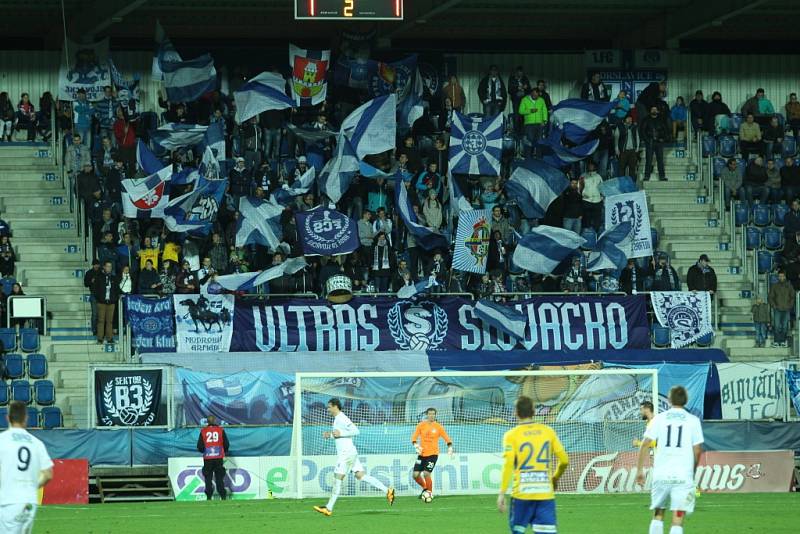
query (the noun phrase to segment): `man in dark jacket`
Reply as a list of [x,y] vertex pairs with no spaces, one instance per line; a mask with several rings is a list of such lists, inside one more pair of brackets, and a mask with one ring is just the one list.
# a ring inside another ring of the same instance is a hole
[[663,117],[661,117],[656,106],[651,106],[649,115],[641,121],[639,131],[641,138],[645,145],[646,156],[644,181],[648,181],[653,170],[653,157],[655,156],[658,168],[659,180],[663,181],[667,181],[664,164],[664,144],[669,138],[669,129]]
[[619,176],[630,176],[636,182],[638,174],[639,144],[639,137],[637,125],[633,124],[633,119],[631,115],[627,115],[622,124],[616,130],[616,148],[619,155]]
[[636,101],[637,112],[640,122],[647,114],[653,107],[659,108],[666,93],[666,82],[652,82],[642,91],[641,91]]
[[583,84],[581,91],[581,99],[606,102],[610,101],[610,93],[606,85],[602,83],[600,73],[593,73],[589,81]]
[[677,273],[673,267],[667,263],[667,256],[662,254],[659,258],[657,264],[654,262],[652,266],[653,276],[653,280],[652,291],[681,291],[681,285]]
[[563,228],[574,232],[580,235],[582,228],[583,206],[582,194],[579,188],[579,181],[577,177],[572,177],[570,183],[566,190],[562,194],[563,218]]
[[92,261],[91,269],[90,269],[85,272],[83,284],[90,294],[91,314],[91,327],[94,335],[97,333],[97,317],[98,315],[97,302],[94,297],[93,290],[95,279],[101,272],[101,268],[99,260],[96,259]]
[[713,121],[710,125],[705,122],[708,115],[708,110],[709,104],[704,98],[703,92],[700,90],[696,90],[695,97],[691,102],[689,106],[690,115],[694,131],[704,130],[705,131],[713,131],[714,127]]
[[708,255],[702,253],[697,263],[689,268],[687,274],[687,286],[689,291],[709,291],[712,295],[716,292],[717,286],[717,280],[715,272],[709,265],[710,261]]
[[507,101],[507,92],[506,87],[498,73],[498,66],[492,65],[489,70],[489,74],[482,79],[479,83],[478,90],[478,95],[483,105],[483,112],[485,116],[493,116],[501,112],[505,109]]
[[647,272],[636,264],[636,259],[630,258],[627,262],[626,268],[622,270],[618,281],[619,283],[619,290],[624,292],[629,295],[644,290],[644,284]]
[[800,195],[800,168],[792,157],[787,157],[784,161],[784,166],[780,169],[781,183],[781,188],[783,189],[787,203],[791,202]]
[[763,158],[759,155],[748,165],[743,178],[743,185],[747,201],[749,206],[753,207],[754,195],[763,205],[768,199],[769,189],[765,186],[768,178]]
[[229,174],[229,185],[230,193],[236,200],[237,209],[238,207],[238,199],[243,196],[249,196],[252,183],[252,173],[246,167],[244,158],[238,156],[235,161],[235,165]]
[[789,328],[790,316],[795,304],[795,289],[792,284],[788,281],[785,273],[781,270],[778,275],[778,282],[770,287],[768,301],[773,313],[772,321],[773,335],[773,340],[772,347],[787,347],[786,340]]
[[241,127],[241,139],[244,156],[248,169],[256,169],[261,166],[263,147],[264,143],[262,130],[258,123],[258,117],[256,116],[245,122]]
[[525,76],[522,67],[518,66],[509,78],[508,83],[508,91],[511,98],[512,106],[512,114],[514,118],[514,126],[515,130],[518,134],[522,134],[522,125],[520,117],[518,113],[519,105],[521,101],[530,91],[530,82],[527,76]]
[[154,268],[152,260],[148,259],[145,264],[145,268],[140,273],[138,281],[138,293],[147,295],[148,294],[152,295],[158,293],[160,284],[160,280],[158,272]]
[[94,277],[92,289],[92,294],[97,303],[97,343],[102,344],[104,340],[108,343],[113,343],[113,326],[114,312],[119,296],[119,290],[113,270],[113,265],[111,261],[106,261],[103,266],[103,270]]

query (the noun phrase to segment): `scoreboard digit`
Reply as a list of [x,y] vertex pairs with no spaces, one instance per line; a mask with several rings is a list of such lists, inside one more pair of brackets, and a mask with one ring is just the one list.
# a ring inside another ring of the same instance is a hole
[[404,7],[403,0],[295,0],[295,19],[302,20],[404,20]]

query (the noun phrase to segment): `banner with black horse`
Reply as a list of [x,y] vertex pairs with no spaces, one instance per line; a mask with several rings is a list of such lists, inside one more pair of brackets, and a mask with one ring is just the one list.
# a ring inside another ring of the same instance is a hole
[[230,347],[233,331],[234,295],[185,295],[174,295],[174,299],[177,345],[177,352],[227,352]]

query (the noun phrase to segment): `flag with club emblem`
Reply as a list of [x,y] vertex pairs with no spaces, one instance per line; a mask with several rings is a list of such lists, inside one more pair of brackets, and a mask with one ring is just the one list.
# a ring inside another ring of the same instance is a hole
[[122,195],[123,213],[126,218],[140,219],[157,218],[163,218],[165,209],[169,202],[168,185],[172,172],[172,165],[168,165],[156,173],[141,179],[128,179],[122,180]]
[[289,51],[289,64],[292,70],[292,77],[290,81],[292,97],[296,105],[303,106],[312,106],[317,105],[325,101],[327,93],[327,73],[330,62],[330,50],[307,50],[290,44]]
[[455,112],[453,116],[449,152],[449,169],[452,174],[461,174],[495,176],[500,174],[501,157],[503,140],[503,117],[502,113],[482,119],[475,119]]
[[164,211],[164,218],[165,224],[170,231],[177,232],[188,232],[194,235],[208,235],[217,217],[219,210],[227,185],[227,180],[208,180],[201,176],[192,191],[170,201]]
[[486,272],[491,230],[491,211],[487,209],[460,211],[452,262],[452,267],[457,270],[482,274]]

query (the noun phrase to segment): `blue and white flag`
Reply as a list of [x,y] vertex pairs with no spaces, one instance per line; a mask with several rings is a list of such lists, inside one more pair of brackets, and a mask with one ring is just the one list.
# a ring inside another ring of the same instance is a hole
[[187,232],[197,235],[208,235],[217,217],[228,182],[224,180],[207,180],[201,177],[192,191],[170,201],[164,211],[164,218],[165,224],[170,231],[177,232]]
[[424,114],[424,107],[422,101],[424,83],[420,74],[418,68],[414,68],[413,75],[407,93],[398,103],[397,114],[399,126],[404,129],[411,129],[414,124]]
[[504,305],[485,299],[481,299],[475,305],[473,309],[474,315],[485,323],[517,339],[521,340],[525,338],[525,330],[528,322],[527,315],[511,306]]
[[607,117],[614,106],[614,102],[602,102],[579,99],[566,99],[554,106],[552,111],[551,118],[552,125],[556,128],[563,130],[565,137],[570,141],[577,144],[585,142],[587,138]]
[[486,272],[489,247],[491,235],[491,210],[485,209],[481,210],[460,211],[452,262],[452,268],[457,270],[482,274]]
[[454,111],[451,132],[449,154],[449,171],[453,174],[462,174],[496,176],[500,174],[501,159],[503,140],[503,113],[481,120],[468,117]]
[[320,174],[320,189],[326,196],[334,202],[339,202],[349,188],[353,178],[359,169],[359,161],[355,153],[351,144],[344,135],[340,134],[337,138],[337,154],[330,160],[326,164]]
[[164,85],[167,95],[167,99],[171,102],[192,102],[198,99],[204,94],[217,88],[217,75],[214,65],[214,60],[208,53],[197,58],[186,61],[179,61],[171,60],[166,54],[163,48],[159,51],[159,67],[164,77]]
[[446,236],[437,231],[419,224],[409,199],[407,190],[403,183],[398,181],[395,188],[395,201],[397,210],[403,222],[408,230],[414,237],[417,244],[422,248],[426,250],[441,249],[447,249],[449,246],[449,242]]
[[652,238],[646,194],[643,190],[632,193],[628,193],[606,197],[604,202],[605,216],[605,228],[611,228],[623,222],[630,222],[632,226],[632,242],[629,258],[635,258],[652,256],[653,252]]
[[431,276],[429,278],[421,280],[415,284],[411,285],[407,285],[400,288],[397,293],[397,297],[401,299],[408,299],[428,293],[430,290],[439,285],[435,278]]
[[313,184],[316,176],[315,168],[312,166],[307,169],[306,172],[293,182],[291,186],[285,184],[279,189],[273,192],[272,196],[276,202],[285,206],[291,203],[295,197],[307,193]]
[[[211,150],[210,155],[217,161],[226,159],[224,128],[222,122],[213,122],[208,127],[204,136],[204,143],[206,148]],[[207,165],[209,163],[208,159],[204,153]]]
[[800,414],[800,370],[786,369],[786,376],[788,384],[788,391],[796,413]]
[[632,224],[629,222],[623,222],[615,226],[606,230],[597,241],[594,251],[589,253],[587,268],[587,272],[594,272],[609,269],[615,270],[624,268],[632,252],[633,239]]
[[320,206],[311,210],[300,212],[295,215],[298,233],[301,241],[303,252],[306,256],[315,256],[319,255],[328,256],[347,254],[359,248],[360,244],[357,225],[351,218],[335,210]]
[[142,171],[148,174],[156,173],[164,167],[164,163],[149,149],[141,139],[137,139],[137,165]]
[[188,124],[168,123],[151,132],[151,140],[158,147],[166,151],[171,151],[188,146],[192,146],[203,143],[208,126],[193,124]]
[[262,201],[255,198],[241,197],[239,205],[240,214],[236,236],[236,248],[251,244],[259,244],[274,250],[279,245],[282,238],[282,228],[280,222],[280,218],[285,208],[281,205],[270,201]]
[[599,144],[599,140],[595,139],[574,147],[567,147],[562,144],[561,138],[562,132],[557,128],[553,128],[551,135],[540,142],[541,145],[550,149],[553,153],[545,155],[542,159],[545,163],[557,168],[561,168],[582,160],[594,153]]
[[241,124],[264,111],[273,110],[281,110],[295,106],[294,100],[286,94],[286,81],[279,73],[271,72],[264,72],[249,80],[234,93],[234,98],[236,105],[235,123]]
[[117,87],[117,97],[123,107],[129,108],[129,100],[139,101],[139,86],[140,80],[138,74],[132,79],[126,79],[116,67],[110,56],[108,60],[109,67],[109,71],[113,85]]
[[121,181],[123,213],[126,218],[144,219],[153,218],[163,218],[165,209],[169,202],[168,183],[172,174],[172,164],[151,175],[140,179],[126,179]]
[[304,268],[307,264],[304,257],[297,257],[288,259],[282,263],[260,272],[252,272],[233,274],[216,277],[216,282],[224,288],[233,291],[246,291],[268,282],[281,276],[294,274]]
[[518,267],[531,272],[542,274],[551,274],[561,262],[571,255],[580,247],[585,244],[586,240],[574,232],[565,229],[542,225],[535,228],[521,238],[518,243],[513,255],[513,262]]
[[182,61],[182,57],[178,52],[167,35],[159,20],[157,20],[155,30],[154,40],[158,47],[153,57],[151,73],[152,78],[157,81],[163,81],[164,77],[159,65],[160,57],[167,61],[176,62]]
[[691,344],[707,334],[713,334],[713,328],[711,318],[711,298],[709,292],[677,292],[651,292],[651,303],[657,319],[661,325],[670,329],[671,339],[671,348],[676,349]]
[[602,195],[606,197],[628,193],[636,192],[638,189],[631,177],[623,176],[601,182],[599,189]]
[[549,206],[568,186],[569,182],[565,174],[559,170],[537,160],[528,159],[515,169],[505,186],[507,198],[514,200],[526,218],[533,219],[543,218]]
[[450,201],[450,213],[451,219],[458,216],[459,212],[471,210],[473,209],[472,205],[465,195],[462,192],[457,182],[453,177],[449,170],[447,176]]
[[368,155],[379,154],[395,148],[397,124],[396,113],[396,104],[397,98],[395,94],[382,96],[369,101],[359,107],[347,116],[341,127],[341,132],[350,142],[355,153],[359,160]]
[[199,179],[201,175],[198,169],[193,167],[183,167],[179,172],[173,173],[171,181],[171,185],[185,185],[195,183]]

